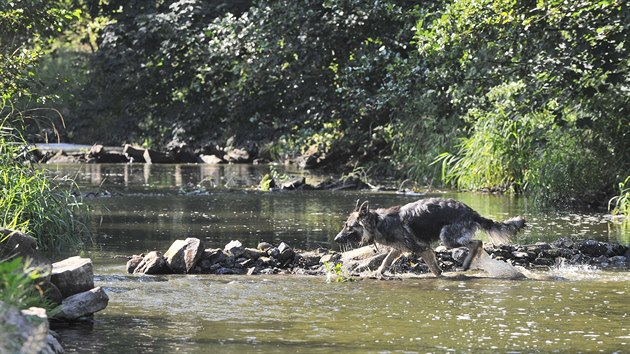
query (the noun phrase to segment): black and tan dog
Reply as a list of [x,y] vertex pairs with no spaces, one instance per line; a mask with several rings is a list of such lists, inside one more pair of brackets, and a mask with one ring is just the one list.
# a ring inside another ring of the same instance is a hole
[[486,231],[494,244],[506,244],[525,224],[523,217],[516,217],[502,222],[498,222],[485,218],[464,203],[451,199],[432,198],[421,200],[401,206],[396,206],[385,209],[369,209],[367,201],[359,205],[359,201],[340,232],[334,237],[337,243],[356,242],[368,244],[378,243],[392,248],[378,269],[377,274],[382,274],[396,258],[405,252],[412,252],[420,256],[426,263],[433,274],[439,276],[442,271],[437,263],[435,254],[430,245],[434,241],[439,241],[448,248],[464,246],[470,250],[463,264],[463,269],[468,270],[473,259],[479,255],[483,246],[482,241],[473,239],[475,232],[480,229]]

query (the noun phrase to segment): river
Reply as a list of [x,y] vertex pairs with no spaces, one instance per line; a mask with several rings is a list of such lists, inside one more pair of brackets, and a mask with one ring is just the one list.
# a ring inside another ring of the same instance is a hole
[[[196,236],[209,247],[221,247],[235,238],[252,248],[261,240],[273,243],[285,242],[296,248],[334,247],[332,239],[358,199],[369,200],[372,206],[386,206],[405,203],[427,196],[453,197],[462,200],[488,218],[503,219],[516,215],[525,215],[529,225],[516,241],[524,244],[557,239],[561,237],[630,243],[630,232],[603,213],[553,210],[539,207],[522,198],[481,194],[432,191],[424,195],[405,195],[392,192],[348,191],[302,191],[265,193],[250,189],[270,167],[245,165],[69,165],[47,166],[53,173],[74,175],[83,191],[99,193],[97,198],[85,198],[92,211],[91,225],[95,243],[82,254],[93,259],[96,284],[104,287],[110,298],[109,307],[96,314],[93,322],[58,329],[66,352],[124,353],[291,352],[567,352],[630,352],[630,272],[600,271],[584,266],[559,266],[537,272],[553,280],[529,280],[513,281],[493,279],[478,272],[471,277],[414,277],[385,281],[368,279],[344,283],[327,283],[324,277],[275,275],[239,276],[194,275],[144,276],[126,274],[124,256],[154,250],[166,250],[173,240]],[[307,183],[316,184],[328,176],[307,174]]]

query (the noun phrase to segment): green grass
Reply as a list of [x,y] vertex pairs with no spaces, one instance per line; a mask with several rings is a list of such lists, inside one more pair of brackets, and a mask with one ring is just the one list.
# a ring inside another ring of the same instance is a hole
[[612,215],[623,215],[626,219],[630,219],[630,175],[624,181],[619,183],[619,195],[612,197],[609,202],[608,207]]
[[40,250],[53,253],[58,252],[68,252],[77,250],[83,245],[83,241],[91,235],[86,225],[88,212],[78,193],[73,194],[77,189],[73,181],[68,178],[50,178],[43,170],[36,168],[27,162],[30,151],[28,146],[15,126],[20,126],[15,123],[11,124],[8,115],[0,124],[0,226],[21,231],[27,233],[36,238]]

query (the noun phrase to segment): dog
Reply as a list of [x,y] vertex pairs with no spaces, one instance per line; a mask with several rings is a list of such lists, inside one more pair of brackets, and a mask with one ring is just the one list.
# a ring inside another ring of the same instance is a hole
[[396,206],[384,209],[370,209],[367,200],[362,205],[358,199],[354,211],[350,214],[341,231],[335,236],[334,241],[338,243],[358,242],[362,244],[380,244],[390,246],[391,250],[377,270],[377,276],[381,276],[394,260],[404,253],[411,252],[421,257],[435,276],[440,276],[442,271],[437,262],[435,254],[430,245],[434,241],[439,241],[448,248],[466,246],[469,251],[463,263],[463,271],[468,270],[474,258],[479,256],[483,248],[483,241],[473,239],[475,232],[480,229],[486,231],[494,245],[509,243],[512,237],[525,226],[525,219],[519,216],[500,222],[485,218],[465,204],[453,199],[430,198],[420,200],[401,206]]

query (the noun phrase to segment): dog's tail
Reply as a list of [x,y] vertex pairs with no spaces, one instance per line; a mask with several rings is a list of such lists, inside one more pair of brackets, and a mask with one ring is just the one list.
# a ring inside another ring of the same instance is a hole
[[525,226],[525,218],[518,216],[501,222],[497,222],[482,217],[482,221],[480,224],[483,230],[487,232],[493,244],[498,245],[510,243],[512,239],[517,233],[520,230]]

